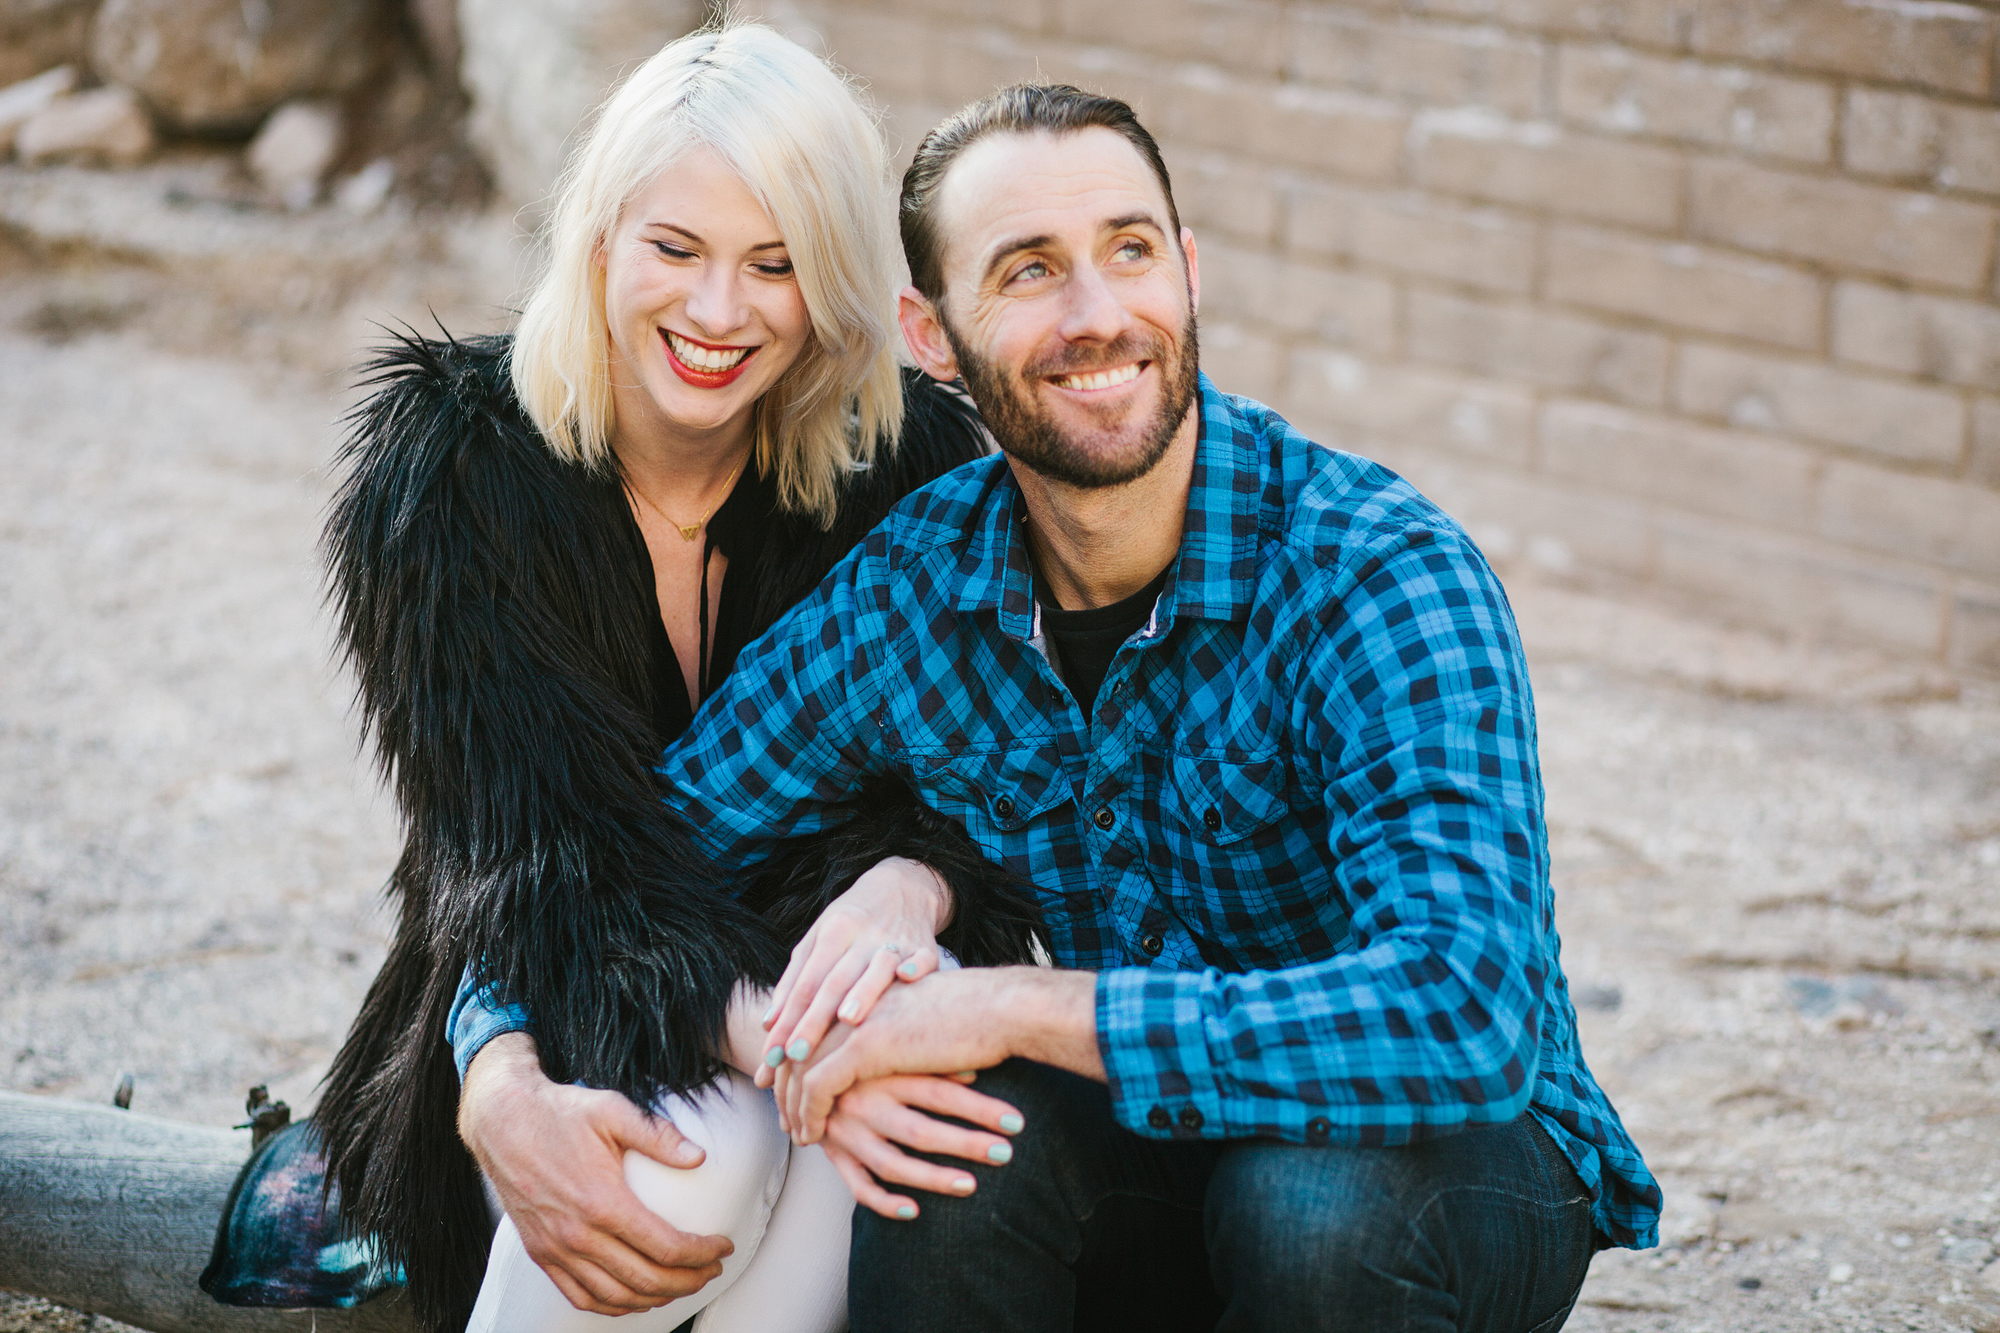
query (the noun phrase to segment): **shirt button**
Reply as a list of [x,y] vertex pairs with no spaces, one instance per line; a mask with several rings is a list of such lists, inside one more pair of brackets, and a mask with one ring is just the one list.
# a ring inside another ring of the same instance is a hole
[[1222,821],[1219,811],[1211,806],[1203,815],[1203,822],[1205,829],[1211,833],[1219,832],[1222,827]]
[[1115,813],[1107,806],[1098,809],[1092,818],[1097,827],[1103,830],[1108,830],[1112,828],[1116,821]]
[[1165,1130],[1170,1128],[1172,1123],[1170,1116],[1163,1106],[1154,1105],[1147,1114],[1147,1124],[1157,1130]]
[[1164,942],[1161,936],[1155,933],[1148,933],[1140,941],[1140,949],[1149,957],[1157,957],[1162,951]]
[[1010,796],[1002,795],[995,800],[993,807],[995,815],[1002,820],[1008,820],[1013,817],[1016,809],[1015,803]]
[[1330,1121],[1323,1117],[1315,1117],[1306,1124],[1306,1136],[1309,1143],[1318,1144],[1323,1144],[1327,1142],[1330,1136],[1332,1128]]
[[1190,1132],[1199,1131],[1203,1126],[1204,1118],[1201,1112],[1193,1105],[1189,1105],[1182,1110],[1179,1116],[1179,1123],[1182,1128]]

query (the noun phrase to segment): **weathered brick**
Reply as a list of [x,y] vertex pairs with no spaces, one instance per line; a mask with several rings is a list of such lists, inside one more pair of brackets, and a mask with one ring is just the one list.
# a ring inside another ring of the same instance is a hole
[[1562,400],[1544,407],[1540,424],[1541,467],[1547,474],[1701,513],[1744,519],[1776,527],[1803,530],[1809,526],[1814,482],[1820,465],[1813,450],[1784,441],[1720,430],[1601,404]]
[[1510,122],[1478,112],[1444,112],[1419,115],[1413,133],[1415,181],[1421,187],[1484,201],[1538,208],[1580,218],[1661,229],[1672,229],[1679,215],[1683,166],[1680,155],[1668,149],[1566,132],[1547,122]]
[[1275,239],[1279,214],[1278,193],[1268,169],[1237,156],[1186,151],[1169,142],[1162,145],[1171,176],[1177,210],[1184,225],[1194,229],[1204,242],[1211,236],[1225,236],[1263,245]]
[[1281,400],[1287,413],[1303,421],[1333,426],[1339,438],[1402,440],[1449,449],[1519,466],[1528,462],[1533,397],[1517,387],[1361,358],[1351,353],[1302,348],[1292,354]]
[[1438,104],[1486,106],[1518,116],[1534,115],[1540,103],[1543,53],[1539,45],[1492,29],[1360,16],[1339,8],[1323,7],[1289,12],[1285,32],[1285,71],[1289,79]]
[[2000,309],[1985,303],[1906,292],[1858,282],[1841,282],[1835,286],[1833,301],[1833,353],[1837,359],[1901,373],[1991,389],[2000,389]]
[[1586,36],[1673,50],[1683,50],[1699,0],[1647,0],[1643,3],[1608,3],[1604,0],[1417,0],[1415,7],[1427,13],[1471,20],[1483,20],[1565,36]]
[[829,57],[868,82],[870,94],[879,102],[907,101],[929,97],[938,63],[939,32],[933,25],[876,11],[833,9],[818,16],[816,25],[826,41]]
[[1277,396],[1285,364],[1285,352],[1274,340],[1231,321],[1214,319],[1205,313],[1199,327],[1201,369],[1224,391],[1243,395],[1270,403]]
[[1844,107],[1842,162],[1850,170],[1904,178],[1947,188],[1991,194],[2000,193],[2000,110],[1961,106],[1918,95],[1859,88],[1848,91]]
[[1287,245],[1304,253],[1351,259],[1474,286],[1525,294],[1533,277],[1533,229],[1525,221],[1488,210],[1454,208],[1411,194],[1392,195],[1299,182],[1288,195],[1284,234]]
[[2000,493],[1970,483],[1900,473],[1844,461],[1830,463],[1823,487],[1819,527],[1826,538],[1874,551],[1937,564],[1983,577],[2000,577]]
[[2000,675],[2000,586],[1970,584],[1962,581],[1956,589],[1949,659],[1955,667],[1988,675]]
[[1562,46],[1557,58],[1557,104],[1563,118],[1604,132],[1643,135],[1730,148],[1811,163],[1825,163],[1831,157],[1836,97],[1829,83],[1634,51],[1618,46],[1589,44]]
[[1692,415],[1721,419],[1736,427],[1771,431],[1821,440],[1907,461],[1954,468],[1960,457],[1965,430],[1965,407],[1958,394],[1840,370],[1822,363],[1775,358],[1732,349],[1695,344],[1683,347],[1675,375],[1674,405]]
[[1964,288],[1978,287],[1985,275],[1994,214],[1988,206],[1844,180],[1789,175],[1737,162],[1713,160],[1695,164],[1690,195],[1690,230],[1695,236],[1756,251],[1793,256],[1833,266]]
[[1398,176],[1408,118],[1398,107],[1378,99],[1318,89],[1251,83],[1205,66],[1185,66],[1160,87],[1161,112],[1153,129],[1165,137],[1215,149],[1252,154],[1270,161],[1369,180],[1392,181]]
[[1973,412],[1970,455],[1968,460],[1967,475],[1971,480],[2000,490],[2000,400],[1982,398],[1975,401]]
[[1330,345],[1380,353],[1393,352],[1396,338],[1396,292],[1392,283],[1377,277],[1333,270],[1299,257],[1251,251],[1231,246],[1211,246],[1200,249],[1203,314],[1237,322],[1260,323],[1285,332],[1305,334]]
[[1699,0],[1694,9],[1688,44],[1698,54],[1895,82],[1913,83],[1981,97],[1990,90],[1994,25],[1991,15],[1970,5],[1932,0]]
[[1040,65],[1035,52],[1008,35],[980,27],[948,31],[939,46],[936,87],[962,102],[972,100],[1012,83],[1037,77]]
[[1822,300],[1819,280],[1796,269],[1688,245],[1659,243],[1613,233],[1560,228],[1549,237],[1545,282],[1548,297],[1554,301],[1657,321],[1665,324],[1810,350],[1819,342]]
[[1067,37],[1126,48],[1179,61],[1203,61],[1251,73],[1277,75],[1281,58],[1281,7],[1266,0],[1149,0],[1142,12],[1096,0],[1056,0],[1056,30]]
[[[1011,29],[1026,34],[1045,33],[1051,26],[1058,0],[868,0],[870,7],[892,16],[924,18],[958,28],[980,25]],[[815,7],[824,10],[836,8],[836,3],[826,3]]]
[[1668,341],[1659,335],[1604,324],[1586,318],[1520,306],[1503,306],[1450,294],[1418,290],[1408,295],[1407,346],[1411,357],[1498,379],[1521,380],[1555,389],[1602,395],[1638,405],[1658,405],[1664,400]]
[[1934,656],[1942,645],[1945,602],[1941,579],[1906,564],[1868,558],[1821,541],[1787,537],[1693,516],[1663,513],[1658,520],[1655,553],[1656,576],[1661,584],[1699,597],[1718,610],[1753,617],[1763,623],[1810,633],[1854,638],[1907,652]]

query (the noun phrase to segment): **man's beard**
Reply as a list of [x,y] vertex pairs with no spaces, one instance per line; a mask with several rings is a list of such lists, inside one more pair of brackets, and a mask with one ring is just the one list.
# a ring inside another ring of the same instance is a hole
[[1014,461],[1048,480],[1085,490],[1119,486],[1148,474],[1163,457],[1191,407],[1198,387],[1197,333],[1192,310],[1183,328],[1178,354],[1158,332],[1127,332],[1111,343],[1090,349],[1074,348],[1029,363],[1019,377],[1029,383],[1052,377],[1150,360],[1163,376],[1165,391],[1158,410],[1151,420],[1139,423],[1141,449],[1125,458],[1109,451],[1094,452],[1066,434],[1034,400],[1021,383],[965,345],[947,318],[940,321],[977,407],[1005,453]]

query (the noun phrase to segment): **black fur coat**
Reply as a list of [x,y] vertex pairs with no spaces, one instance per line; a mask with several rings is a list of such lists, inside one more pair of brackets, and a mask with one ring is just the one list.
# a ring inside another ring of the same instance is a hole
[[[475,1165],[455,1133],[458,1085],[444,1024],[463,970],[471,963],[526,1005],[548,1076],[619,1091],[643,1105],[715,1077],[728,997],[739,977],[770,984],[820,907],[884,854],[911,854],[938,868],[955,888],[956,915],[942,942],[970,964],[1026,961],[1038,923],[1029,894],[975,851],[961,829],[899,791],[872,792],[843,827],[784,849],[738,895],[717,881],[658,797],[652,767],[668,738],[655,734],[652,570],[616,475],[563,463],[545,446],[515,399],[508,378],[509,339],[428,340],[407,336],[370,365],[370,396],[356,412],[323,542],[338,633],[357,676],[362,716],[401,807],[407,843],[388,887],[400,916],[390,954],[329,1074],[316,1119],[348,1232],[374,1236],[384,1260],[404,1266],[416,1317],[428,1330],[462,1329],[483,1275],[490,1231]],[[752,581],[759,632],[790,607],[907,491],[982,451],[976,417],[925,378],[905,378],[906,424],[901,447],[852,479],[832,531],[779,511],[756,558],[727,578]]]

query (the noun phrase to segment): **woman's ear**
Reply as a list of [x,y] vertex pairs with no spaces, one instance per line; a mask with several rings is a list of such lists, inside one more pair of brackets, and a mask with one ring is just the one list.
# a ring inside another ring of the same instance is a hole
[[899,294],[898,317],[908,349],[917,366],[934,379],[948,382],[958,378],[959,372],[955,355],[938,314],[931,301],[913,286],[905,286]]

